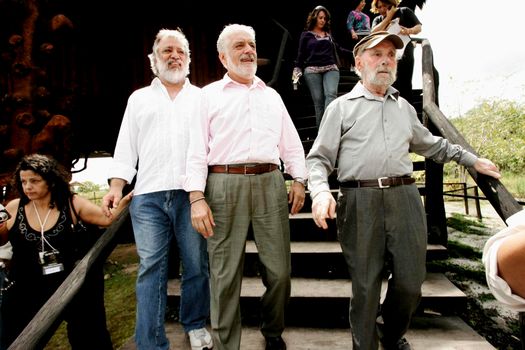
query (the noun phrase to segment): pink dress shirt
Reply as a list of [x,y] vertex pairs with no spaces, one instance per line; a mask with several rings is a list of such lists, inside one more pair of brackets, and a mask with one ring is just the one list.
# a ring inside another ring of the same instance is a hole
[[233,81],[226,73],[223,79],[205,86],[202,90],[202,96],[200,128],[192,128],[187,161],[187,174],[184,186],[185,191],[204,191],[209,165],[253,163],[272,163],[280,166],[280,159],[284,162],[284,170],[294,178],[300,177],[306,179],[307,175],[304,150],[300,138],[280,96],[275,90],[269,87],[260,79],[256,76],[251,87]]

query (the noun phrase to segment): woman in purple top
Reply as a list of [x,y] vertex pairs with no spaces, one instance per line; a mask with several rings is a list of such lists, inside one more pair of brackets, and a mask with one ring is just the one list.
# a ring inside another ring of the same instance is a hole
[[[364,37],[370,34],[370,18],[363,10],[366,4],[366,0],[356,0],[352,3],[356,5],[351,8],[353,8],[348,15],[346,24],[348,32],[351,38],[351,47],[348,49],[352,49],[358,41]],[[353,56],[352,58],[352,66],[354,65]]]
[[292,81],[296,83],[302,75],[311,93],[315,109],[316,121],[318,128],[327,105],[337,97],[339,79],[338,56],[337,51],[339,50],[345,53],[349,51],[340,47],[334,41],[330,33],[330,13],[324,6],[317,6],[308,15],[305,28],[300,37],[299,42],[298,52],[292,77]]
[[355,10],[351,10],[347,18],[347,28],[350,34],[352,39],[357,43],[361,38],[370,34],[370,18],[363,10],[366,4],[366,0],[360,0],[354,9]]

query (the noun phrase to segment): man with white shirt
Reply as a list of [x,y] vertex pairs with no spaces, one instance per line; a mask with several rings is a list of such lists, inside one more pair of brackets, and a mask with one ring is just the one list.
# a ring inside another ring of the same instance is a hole
[[[185,190],[189,191],[193,226],[207,239],[210,262],[211,300],[211,323],[215,346],[220,350],[239,350],[241,337],[241,322],[239,300],[243,270],[244,253],[248,230],[251,224],[260,260],[263,266],[262,277],[266,290],[261,300],[262,312],[261,332],[266,337],[266,350],[287,349],[281,335],[284,329],[284,310],[290,296],[290,243],[288,203],[291,203],[291,214],[297,213],[303,206],[305,194],[304,181],[306,174],[304,151],[297,132],[280,96],[256,76],[257,58],[254,30],[249,26],[233,24],[225,27],[219,36],[217,46],[220,60],[227,71],[223,78],[203,88],[201,128],[196,128],[190,142]],[[288,194],[282,173],[277,169],[282,159],[286,172],[295,179]]]
[[153,52],[149,55],[152,70],[156,77],[150,85],[136,91],[130,96],[122,122],[110,170],[110,190],[103,200],[103,208],[107,211],[121,200],[124,186],[137,177],[130,211],[136,245],[140,261],[136,287],[137,309],[135,340],[138,349],[169,349],[169,342],[165,333],[164,322],[167,294],[168,256],[171,239],[176,238],[183,267],[181,282],[180,321],[190,340],[192,350],[212,349],[213,345],[212,339],[205,326],[209,313],[209,278],[206,240],[193,229],[190,218],[190,206],[187,193],[182,187],[186,169],[186,154],[189,142],[189,128],[199,117],[201,90],[190,83],[188,79],[190,58],[189,44],[183,33],[178,30],[163,29],[157,34],[153,47]]

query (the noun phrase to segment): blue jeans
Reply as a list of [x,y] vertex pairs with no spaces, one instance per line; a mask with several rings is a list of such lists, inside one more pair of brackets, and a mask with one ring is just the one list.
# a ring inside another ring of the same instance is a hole
[[319,127],[326,107],[337,97],[340,72],[335,70],[322,73],[305,73],[304,76],[305,81],[310,91],[314,105],[316,118],[316,125]]
[[182,264],[180,315],[180,320],[185,332],[204,327],[208,318],[210,298],[207,246],[206,240],[192,228],[188,195],[183,189],[157,192],[134,196],[130,205],[130,211],[137,250],[140,260],[136,287],[137,307],[135,338],[137,349],[169,349],[169,342],[166,336],[164,325],[167,296],[168,256],[171,239],[176,238]]

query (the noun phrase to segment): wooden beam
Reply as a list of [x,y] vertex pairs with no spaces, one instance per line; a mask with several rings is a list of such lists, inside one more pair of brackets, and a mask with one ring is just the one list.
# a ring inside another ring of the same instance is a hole
[[[435,95],[433,71],[433,64],[432,51],[428,40],[423,40],[423,110],[444,138],[455,144],[459,145],[470,152],[477,154],[454,126],[441,111],[434,101]],[[472,177],[499,215],[504,221],[510,216],[517,212],[522,210],[521,206],[508,191],[500,181],[489,176],[477,173],[473,168],[466,168]]]

